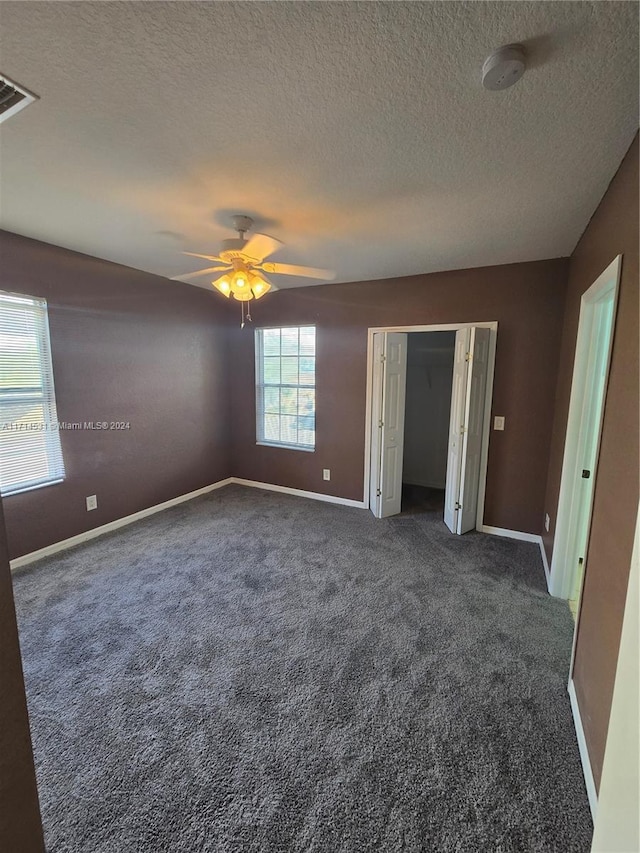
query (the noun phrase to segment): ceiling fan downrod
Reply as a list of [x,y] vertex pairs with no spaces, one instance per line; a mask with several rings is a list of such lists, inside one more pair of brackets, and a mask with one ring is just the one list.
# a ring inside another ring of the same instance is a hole
[[240,239],[245,240],[245,234],[250,230],[253,225],[253,220],[251,217],[244,215],[237,214],[232,216],[232,220],[234,225],[234,229],[238,232]]

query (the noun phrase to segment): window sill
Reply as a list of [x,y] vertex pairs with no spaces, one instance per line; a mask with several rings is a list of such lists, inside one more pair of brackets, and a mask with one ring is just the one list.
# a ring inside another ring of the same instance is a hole
[[57,479],[30,485],[21,486],[13,488],[7,491],[1,491],[0,496],[4,499],[16,495],[64,482],[64,478],[59,478]]
[[261,441],[256,441],[256,446],[261,446],[277,448],[291,450],[315,453],[315,447],[308,447],[296,445],[289,445],[280,443]]

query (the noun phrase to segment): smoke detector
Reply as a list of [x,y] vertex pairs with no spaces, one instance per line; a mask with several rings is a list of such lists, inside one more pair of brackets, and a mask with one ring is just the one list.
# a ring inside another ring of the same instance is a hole
[[526,59],[524,47],[519,44],[511,44],[501,47],[492,53],[484,62],[482,72],[482,83],[485,88],[492,91],[497,91],[505,89],[513,85],[524,75]]
[[37,96],[0,73],[0,122],[3,122],[36,100]]

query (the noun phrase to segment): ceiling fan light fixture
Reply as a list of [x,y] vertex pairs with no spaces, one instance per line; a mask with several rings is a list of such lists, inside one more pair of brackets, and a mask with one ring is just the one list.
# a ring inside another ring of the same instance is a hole
[[[237,266],[230,278],[230,287],[231,291],[235,297],[245,301],[252,298],[249,286],[249,273],[244,267],[244,265],[240,266],[241,262],[237,261]],[[248,293],[248,296],[244,295]]]
[[186,252],[185,254],[221,264],[173,277],[173,280],[184,281],[201,276],[206,276],[219,271],[225,273],[219,278],[211,281],[211,285],[227,299],[232,296],[242,304],[242,327],[251,319],[249,306],[245,309],[244,303],[259,299],[269,292],[277,291],[278,287],[270,282],[262,273],[310,278],[327,281],[335,279],[335,273],[330,270],[290,264],[276,264],[264,261],[282,246],[281,241],[268,235],[255,233],[248,240],[245,235],[253,225],[253,219],[244,215],[237,215],[232,218],[239,237],[223,240],[220,252],[214,255]]
[[252,272],[251,277],[251,290],[255,299],[259,299],[265,295],[271,288],[271,284],[258,274]]
[[212,285],[217,289],[227,298],[229,298],[231,291],[231,286],[228,274],[223,276],[214,281],[212,281]]
[[248,282],[246,276],[243,274],[235,274],[232,287],[233,286],[239,289],[246,287]]
[[247,287],[246,289],[233,291],[233,296],[237,301],[246,302],[250,301],[254,298],[250,288]]

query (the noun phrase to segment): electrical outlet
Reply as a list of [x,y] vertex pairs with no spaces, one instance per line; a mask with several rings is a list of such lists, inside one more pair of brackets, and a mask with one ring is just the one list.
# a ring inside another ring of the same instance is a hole
[[544,523],[545,529],[548,533],[549,532],[550,526],[550,518],[549,513],[545,514],[545,521]]
[[498,430],[503,431],[505,428],[505,416],[495,416],[494,419],[494,430]]
[[86,507],[87,511],[89,511],[97,509],[97,495],[94,495],[86,497]]
[[328,481],[330,480],[330,469],[323,469],[323,480]]

